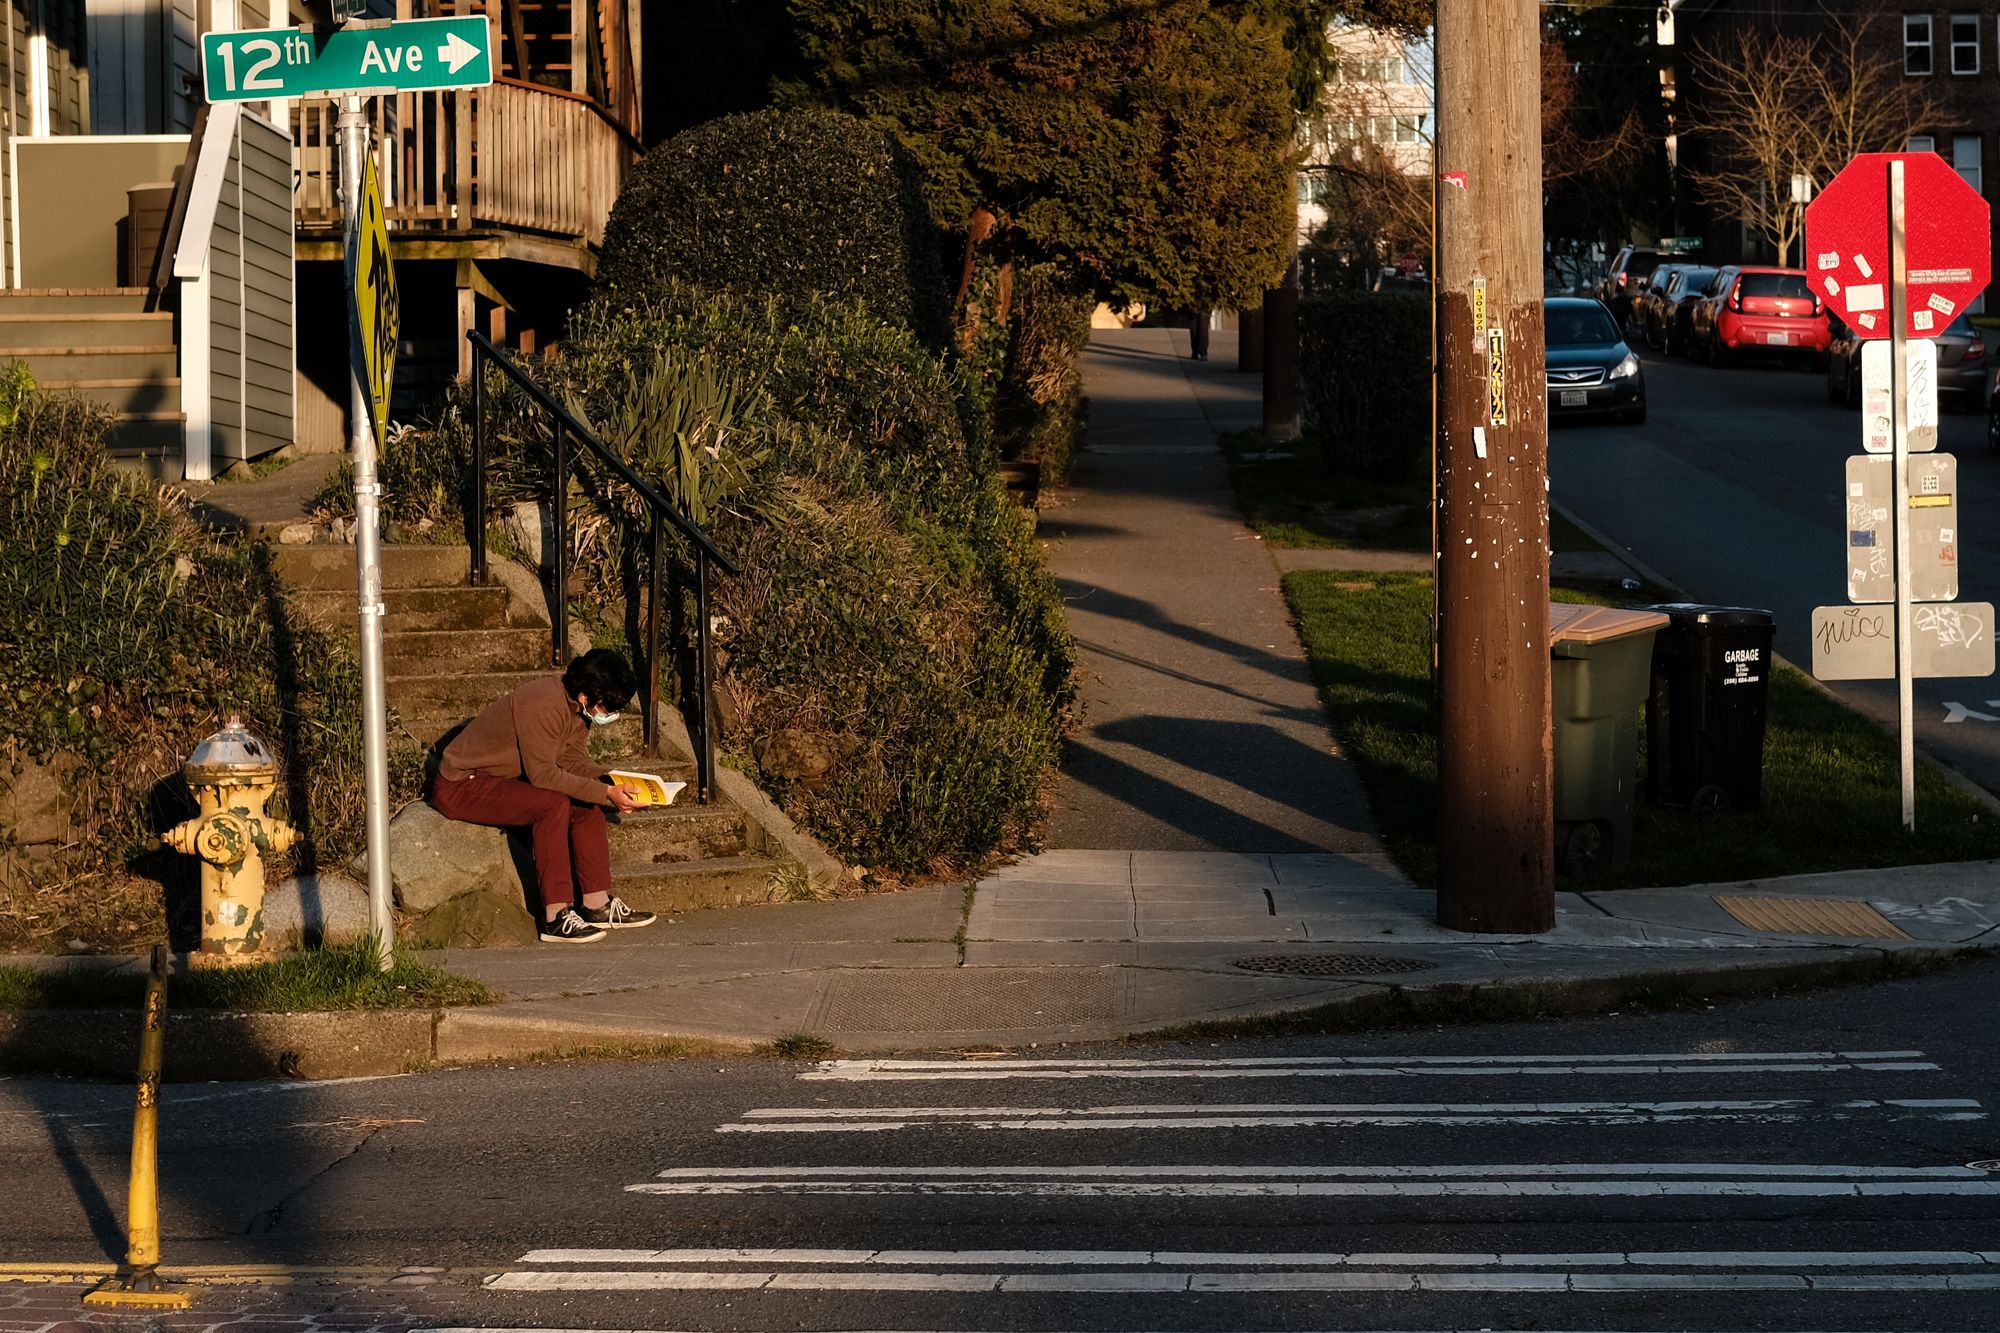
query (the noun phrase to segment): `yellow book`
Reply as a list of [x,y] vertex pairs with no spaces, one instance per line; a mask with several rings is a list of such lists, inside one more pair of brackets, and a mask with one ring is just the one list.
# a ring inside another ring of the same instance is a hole
[[683,782],[669,782],[657,775],[630,771],[612,770],[607,775],[614,785],[622,787],[635,794],[636,803],[641,806],[670,806],[687,784]]

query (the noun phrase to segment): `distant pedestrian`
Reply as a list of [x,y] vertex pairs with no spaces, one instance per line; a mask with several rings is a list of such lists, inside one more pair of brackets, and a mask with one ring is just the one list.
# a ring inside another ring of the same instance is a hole
[[1204,361],[1208,359],[1210,339],[1211,310],[1201,309],[1194,314],[1190,322],[1191,360]]
[[466,725],[444,751],[429,803],[449,819],[486,826],[529,828],[544,918],[538,937],[545,942],[589,942],[603,939],[607,930],[652,925],[657,918],[652,912],[636,911],[611,893],[606,805],[626,813],[638,807],[634,793],[609,782],[606,768],[589,760],[586,744],[591,726],[613,723],[637,692],[637,680],[627,660],[611,649],[594,649],[573,660],[561,676],[544,677],[502,696]]

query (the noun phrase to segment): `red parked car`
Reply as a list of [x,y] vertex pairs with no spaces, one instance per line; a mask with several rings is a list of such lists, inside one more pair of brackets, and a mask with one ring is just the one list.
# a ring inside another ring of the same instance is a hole
[[1719,272],[1718,283],[1691,314],[1692,342],[1705,349],[1711,365],[1724,365],[1734,355],[1751,353],[1802,354],[1816,364],[1823,363],[1830,341],[1829,315],[1808,286],[1805,272],[1799,269],[1743,266]]

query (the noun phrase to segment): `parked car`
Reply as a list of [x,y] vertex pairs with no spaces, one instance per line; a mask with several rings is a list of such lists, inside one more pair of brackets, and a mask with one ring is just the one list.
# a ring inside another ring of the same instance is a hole
[[1674,262],[1663,262],[1642,278],[1634,279],[1630,291],[1630,312],[1625,325],[1626,332],[1635,340],[1650,342],[1647,332],[1647,324],[1654,304],[1663,294],[1673,277],[1684,265]]
[[1733,356],[1751,353],[1806,356],[1816,364],[1826,356],[1829,340],[1829,315],[1810,289],[1804,270],[1763,266],[1733,266],[1722,268],[1690,314],[1691,354],[1705,354],[1711,365],[1726,365]]
[[1670,355],[1684,346],[1687,336],[1691,300],[1699,296],[1717,272],[1715,268],[1703,265],[1681,264],[1672,266],[1672,271],[1663,283],[1657,270],[1645,296],[1635,310],[1635,317],[1647,346]]
[[1685,311],[1686,335],[1680,349],[1683,355],[1691,359],[1706,359],[1716,309],[1732,285],[1739,270],[1737,266],[1721,266],[1716,269],[1707,283],[1682,305]]
[[1645,421],[1646,399],[1642,364],[1624,339],[1607,305],[1591,298],[1544,298],[1548,408],[1552,419],[1608,413],[1615,419],[1636,423]]
[[[1963,312],[1938,337],[1938,385],[1941,408],[1952,404],[1974,411],[1988,398],[1989,380],[1986,339]],[[1829,400],[1857,409],[1861,404],[1861,367],[1863,342],[1840,319],[1829,316],[1830,334],[1827,367],[1827,391]]]
[[1650,275],[1655,268],[1670,258],[1667,252],[1655,248],[1626,245],[1619,250],[1598,290],[1598,298],[1610,310],[1622,330],[1630,320],[1633,297],[1636,293],[1639,280]]

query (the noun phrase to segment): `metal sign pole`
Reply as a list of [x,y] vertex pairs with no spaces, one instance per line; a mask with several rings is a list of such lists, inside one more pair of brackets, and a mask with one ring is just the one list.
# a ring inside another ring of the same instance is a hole
[[[385,677],[382,625],[386,610],[382,594],[379,499],[373,408],[364,370],[365,360],[357,326],[351,336],[349,433],[352,461],[358,577],[366,841],[371,926],[384,971],[393,967],[394,935],[388,850],[388,799]],[[358,96],[345,97],[338,122],[341,156],[343,220],[353,249],[361,224],[363,185],[370,130]]]
[[1889,162],[1890,304],[1892,363],[1891,403],[1892,471],[1892,505],[1894,517],[1895,633],[1902,817],[1906,829],[1915,830],[1912,667],[1911,540],[1908,487],[1910,419],[1905,184],[1905,165],[1900,159]]

